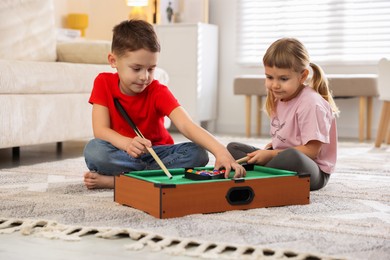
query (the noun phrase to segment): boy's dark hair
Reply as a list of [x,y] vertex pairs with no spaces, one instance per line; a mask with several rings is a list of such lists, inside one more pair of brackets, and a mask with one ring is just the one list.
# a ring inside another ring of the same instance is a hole
[[136,50],[144,49],[153,52],[160,52],[160,46],[158,38],[154,30],[153,26],[149,23],[145,21],[139,20],[125,20],[113,28],[113,37],[111,49],[112,52],[119,56],[123,56],[126,52],[138,51]]

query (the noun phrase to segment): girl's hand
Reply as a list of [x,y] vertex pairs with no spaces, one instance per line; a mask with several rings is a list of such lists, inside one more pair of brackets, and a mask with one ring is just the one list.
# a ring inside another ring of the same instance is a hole
[[272,143],[268,143],[264,148],[264,150],[267,150],[272,149]]
[[143,155],[147,153],[147,146],[148,148],[152,147],[152,145],[150,141],[146,139],[137,136],[133,138],[130,138],[129,142],[126,145],[126,149],[125,151],[131,156],[135,158],[138,158]]
[[277,151],[275,150],[257,150],[248,154],[247,155],[249,158],[247,162],[250,164],[264,165],[270,161],[277,153]]

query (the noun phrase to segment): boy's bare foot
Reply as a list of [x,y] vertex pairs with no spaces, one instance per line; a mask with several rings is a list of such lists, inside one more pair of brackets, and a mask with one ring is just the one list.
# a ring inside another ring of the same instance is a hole
[[102,175],[96,172],[86,172],[84,175],[84,182],[85,186],[89,189],[113,189],[114,187],[114,176],[112,176]]

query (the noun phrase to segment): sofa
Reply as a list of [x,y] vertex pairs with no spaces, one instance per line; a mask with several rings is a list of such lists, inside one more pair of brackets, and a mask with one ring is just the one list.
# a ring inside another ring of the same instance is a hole
[[[52,0],[30,0],[18,1],[6,0],[0,2],[0,76],[0,116],[1,120],[0,131],[0,148],[12,148],[17,151],[23,146],[50,143],[60,144],[65,141],[92,138],[91,111],[92,107],[88,102],[94,79],[101,72],[113,70],[107,62],[107,55],[110,50],[110,41],[95,41],[82,39],[59,42],[56,34],[54,5]],[[158,69],[155,74],[159,80],[166,84],[168,78],[165,72]]]

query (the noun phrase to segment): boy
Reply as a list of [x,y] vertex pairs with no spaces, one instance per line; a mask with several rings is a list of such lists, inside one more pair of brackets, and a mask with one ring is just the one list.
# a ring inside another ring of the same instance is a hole
[[[152,25],[140,20],[125,21],[114,27],[111,51],[108,56],[108,60],[111,66],[116,69],[118,73],[101,73],[96,78],[89,102],[93,104],[92,115],[93,130],[95,138],[85,146],[84,154],[87,166],[90,171],[84,174],[84,183],[88,189],[103,188],[114,188],[114,176],[124,172],[160,168],[151,155],[147,153],[146,147],[152,147],[160,158],[167,168],[201,167],[206,165],[209,159],[205,148],[216,157],[215,169],[226,168],[225,178],[227,178],[231,169],[235,170],[235,178],[242,177],[246,174],[245,169],[237,163],[224,146],[205,130],[194,123],[166,86],[160,84],[154,77],[154,71],[156,67],[160,50],[160,45]],[[163,123],[164,116],[168,116],[177,129],[192,142],[174,144],[173,140]],[[139,138],[114,106],[114,99],[118,99],[128,114],[145,138]]]

